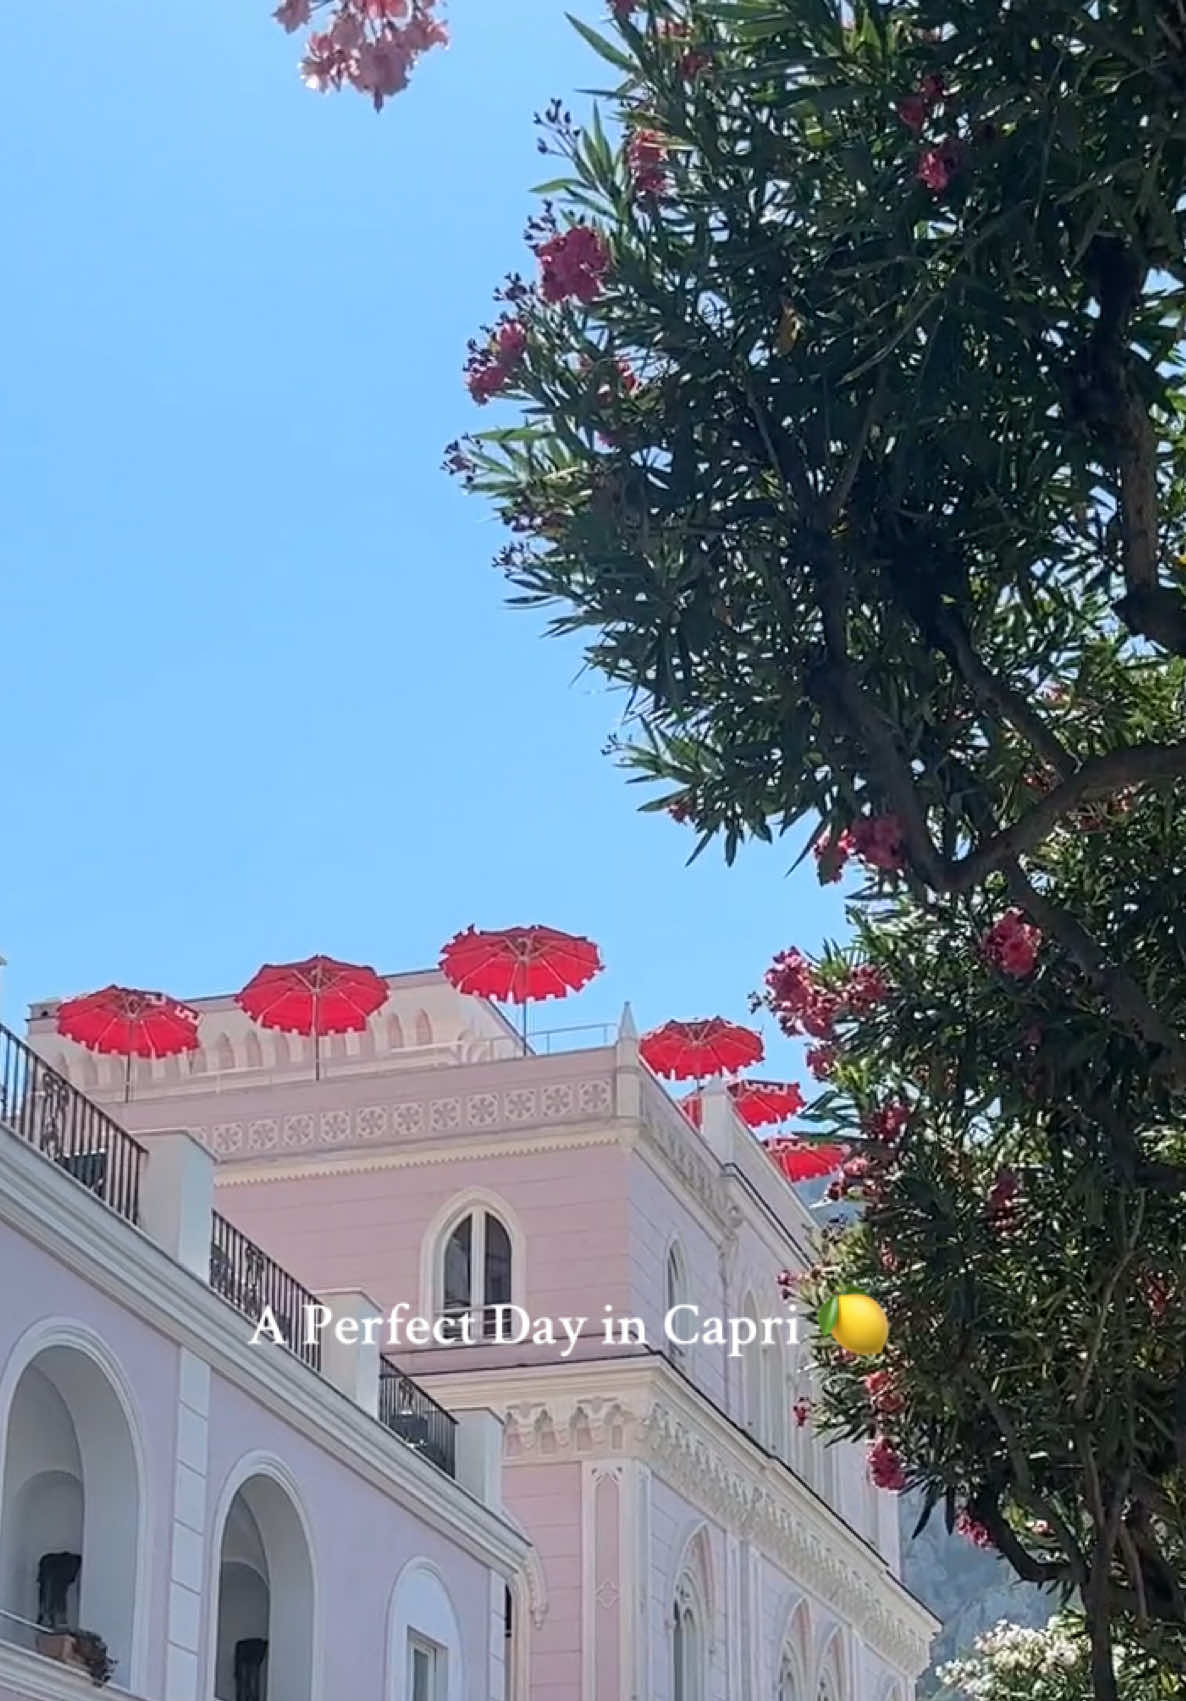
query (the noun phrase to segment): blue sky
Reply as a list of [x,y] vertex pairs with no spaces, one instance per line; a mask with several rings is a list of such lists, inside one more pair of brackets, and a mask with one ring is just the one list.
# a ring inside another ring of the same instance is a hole
[[[597,938],[608,969],[579,999],[540,1014],[539,1026],[614,1018],[628,996],[641,1024],[719,1012],[739,1018],[773,951],[841,928],[841,904],[806,868],[786,879],[797,845],[752,848],[730,871],[714,849],[686,869],[690,829],[636,811],[640,795],[599,752],[619,708],[570,645],[541,637],[543,621],[508,609],[491,558],[502,538],[491,517],[438,470],[443,444],[481,421],[460,382],[464,348],[504,271],[529,262],[521,241],[530,185],[545,176],[530,118],[550,97],[601,82],[600,67],[549,0],[452,0],[453,48],[422,63],[412,88],[377,116],[359,96],[315,97],[296,77],[297,44],[270,21],[268,0],[227,0],[163,7],[158,0],[41,0],[9,16],[10,77],[0,117],[10,224],[0,291],[8,333],[0,430],[3,482],[5,755],[0,950],[8,959],[2,1017],[19,1030],[27,1001],[118,981],[195,995],[234,989],[261,963],[322,950],[390,970],[427,966],[457,927],[539,920]],[[769,1054],[780,1068],[794,1062],[785,1041]]]

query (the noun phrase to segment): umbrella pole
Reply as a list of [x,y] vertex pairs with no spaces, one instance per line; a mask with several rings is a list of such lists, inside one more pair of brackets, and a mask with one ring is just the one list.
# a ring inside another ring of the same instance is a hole
[[130,1051],[126,1054],[125,1063],[125,1088],[124,1103],[130,1102],[131,1094],[131,1074],[132,1056]]
[[319,1028],[319,995],[315,991],[313,1001],[313,1029],[315,1064],[315,1081],[319,1081],[320,1077]]
[[526,1058],[528,1054],[528,1004],[525,998],[522,1007],[522,1036],[523,1054]]

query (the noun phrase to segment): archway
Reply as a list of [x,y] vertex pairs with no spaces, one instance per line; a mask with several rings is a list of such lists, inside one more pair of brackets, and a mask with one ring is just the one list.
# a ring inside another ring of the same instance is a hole
[[140,1457],[127,1406],[99,1359],[80,1346],[59,1342],[35,1350],[15,1379],[4,1420],[3,1480],[0,1503],[0,1637],[37,1649],[39,1636],[86,1628],[104,1639],[122,1685],[134,1687],[138,1678],[135,1636],[143,1515]]
[[214,1695],[217,1701],[313,1701],[315,1593],[313,1566],[305,1526],[289,1487],[263,1468],[239,1481],[225,1511],[218,1540],[217,1609],[214,1619]]

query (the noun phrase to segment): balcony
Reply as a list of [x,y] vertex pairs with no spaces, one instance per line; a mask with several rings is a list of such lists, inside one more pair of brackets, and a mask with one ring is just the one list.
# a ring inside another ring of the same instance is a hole
[[109,1116],[76,1089],[11,1032],[0,1025],[0,1122],[68,1173],[108,1207],[134,1225],[139,1222],[141,1177],[146,1154],[143,1147]]
[[[196,1176],[183,1165],[188,1136],[151,1137],[142,1145],[7,1029],[0,1025],[0,1125],[71,1177],[109,1209],[152,1238],[207,1280],[210,1289],[254,1325],[267,1313],[274,1319],[289,1350],[316,1374],[323,1374],[321,1340],[306,1341],[308,1309],[319,1304],[315,1296],[222,1215],[210,1208],[210,1159],[200,1153],[206,1174],[190,1198]],[[384,1425],[399,1440],[450,1476],[456,1475],[456,1420],[396,1366],[384,1358],[378,1365],[377,1414]],[[206,1237],[202,1265],[170,1240],[196,1220]],[[373,1379],[368,1407],[377,1410]]]

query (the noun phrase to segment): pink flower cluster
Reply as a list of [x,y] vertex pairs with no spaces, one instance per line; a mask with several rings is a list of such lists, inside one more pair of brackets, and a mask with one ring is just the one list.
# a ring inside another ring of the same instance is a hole
[[959,142],[954,138],[948,138],[935,147],[924,149],[919,158],[917,176],[924,186],[936,193],[940,193],[947,188],[960,162],[962,152]]
[[658,196],[664,193],[669,183],[668,152],[664,138],[657,132],[647,129],[633,131],[626,149],[627,166],[633,188],[639,196]]
[[[836,1022],[846,1016],[862,1014],[887,997],[890,987],[883,974],[871,964],[855,968],[841,990],[832,990],[819,983],[809,962],[797,949],[792,948],[776,957],[765,978],[769,1006],[774,1012],[784,1033],[792,1037],[801,1034],[823,1041],[832,1041]],[[831,1063],[830,1047],[815,1048],[817,1067],[823,1052],[828,1052],[827,1063]]]
[[1015,978],[1025,978],[1033,971],[1042,937],[1038,928],[1026,922],[1021,912],[1015,909],[1006,912],[982,938],[981,947],[989,961],[1003,972]]
[[885,1436],[879,1436],[870,1445],[867,1452],[867,1467],[871,1481],[879,1488],[889,1491],[899,1491],[905,1487],[906,1477],[903,1462]]
[[465,367],[466,384],[472,398],[481,405],[503,389],[519,363],[526,348],[527,331],[519,320],[509,320],[498,326],[489,342],[483,346],[471,343]]
[[970,1541],[978,1548],[987,1549],[995,1546],[987,1528],[964,1510],[957,1515],[954,1526],[955,1531]]
[[991,1223],[998,1228],[1005,1227],[1016,1217],[1021,1189],[1020,1179],[1012,1169],[1002,1168],[997,1173],[993,1183],[988,1192],[986,1202],[987,1213]]
[[535,249],[541,268],[540,293],[546,302],[557,303],[572,297],[588,305],[601,293],[602,281],[610,263],[609,248],[600,233],[586,224],[578,223],[550,237]]
[[917,92],[904,97],[898,104],[897,111],[902,123],[909,129],[917,133],[923,129],[934,107],[941,102],[947,92],[941,75],[931,73],[924,77]]
[[[338,90],[347,84],[371,96],[376,110],[382,109],[385,99],[405,89],[415,62],[431,48],[448,44],[447,29],[437,14],[438,0],[336,0],[335,13],[327,29],[310,34],[300,70],[305,83],[318,91]],[[314,0],[284,0],[273,15],[287,32],[294,32],[310,23]]]
[[861,1128],[866,1137],[884,1146],[891,1146],[896,1143],[909,1119],[910,1112],[909,1107],[903,1100],[892,1100],[874,1110],[865,1113],[861,1120]]
[[819,1081],[829,1079],[838,1054],[836,1046],[830,1045],[822,1045],[808,1048],[806,1054],[806,1065],[813,1078]]
[[894,1415],[902,1411],[905,1403],[903,1397],[898,1389],[891,1371],[882,1369],[864,1377],[864,1385],[874,1412],[881,1417]]
[[821,883],[833,883],[838,880],[852,856],[881,871],[901,871],[905,860],[903,829],[899,818],[894,813],[880,816],[863,817],[842,833],[824,835],[813,847]]
[[811,1401],[801,1397],[792,1402],[791,1414],[796,1427],[801,1428],[805,1426],[810,1419],[811,1411]]

